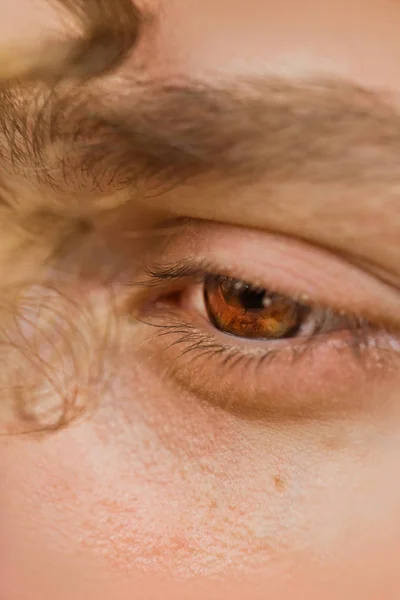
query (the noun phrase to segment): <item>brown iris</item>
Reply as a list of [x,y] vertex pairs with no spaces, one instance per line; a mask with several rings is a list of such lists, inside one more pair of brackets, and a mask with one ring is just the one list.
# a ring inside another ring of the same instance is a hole
[[226,277],[208,276],[205,281],[204,288],[205,303],[210,320],[216,328],[226,333],[245,338],[260,339],[281,339],[293,336],[299,329],[304,319],[306,308],[289,298],[254,287],[242,281]]

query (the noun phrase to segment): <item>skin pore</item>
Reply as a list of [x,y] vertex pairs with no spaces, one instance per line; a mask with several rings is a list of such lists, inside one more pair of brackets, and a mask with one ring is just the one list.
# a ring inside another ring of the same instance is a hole
[[[2,368],[1,378],[0,497],[0,596],[6,600],[170,598],[265,598],[266,588],[284,598],[397,598],[400,581],[397,568],[400,486],[397,478],[400,424],[400,230],[398,149],[400,145],[400,85],[397,75],[399,4],[388,0],[339,1],[324,7],[318,0],[270,2],[263,0],[150,0],[138,8],[149,14],[136,46],[119,69],[87,83],[61,85],[42,97],[35,88],[10,88],[2,101],[3,208],[0,217]],[[335,318],[326,319],[318,337],[300,347],[301,339],[272,342],[236,339],[215,330],[207,318],[201,294],[204,275],[210,273],[248,282],[342,317],[348,325],[337,329]],[[53,27],[55,6],[40,5],[40,17],[27,2],[26,15]],[[7,36],[18,20],[10,4],[6,32]],[[18,121],[4,148],[4,124]]]

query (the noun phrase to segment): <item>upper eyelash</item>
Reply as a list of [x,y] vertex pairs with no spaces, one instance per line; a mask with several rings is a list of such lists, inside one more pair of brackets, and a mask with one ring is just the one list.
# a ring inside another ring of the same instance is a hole
[[165,265],[151,264],[145,264],[144,269],[146,274],[151,280],[144,283],[148,284],[153,285],[164,281],[191,278],[203,279],[211,269],[209,264],[195,265],[197,266],[191,265],[183,261],[180,262],[172,263]]
[[[218,277],[222,275],[226,277],[242,279],[226,272],[217,272],[215,266],[208,262],[202,261],[197,264],[192,264],[184,260],[173,263],[165,264],[144,264],[144,271],[149,279],[140,283],[147,287],[159,287],[167,281],[171,282],[190,279],[198,283],[202,283],[206,277]],[[296,295],[292,294],[288,294],[282,289],[251,281],[251,288],[256,291],[262,291],[268,289],[269,292],[276,293],[289,298],[313,309],[318,309],[338,315],[344,316],[357,322],[364,323],[370,325],[369,321],[351,311],[346,311],[339,309],[336,310],[327,304],[320,301],[314,301],[300,293]]]

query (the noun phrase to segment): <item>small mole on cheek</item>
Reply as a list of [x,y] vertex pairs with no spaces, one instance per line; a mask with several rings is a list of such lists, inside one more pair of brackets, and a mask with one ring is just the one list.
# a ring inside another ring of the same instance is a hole
[[275,475],[273,479],[274,481],[275,488],[278,492],[282,492],[285,491],[286,487],[286,484],[284,480],[281,476],[277,475]]
[[339,450],[341,447],[343,443],[344,442],[340,440],[336,437],[331,436],[333,437],[328,437],[322,440],[322,442],[326,449],[333,451]]

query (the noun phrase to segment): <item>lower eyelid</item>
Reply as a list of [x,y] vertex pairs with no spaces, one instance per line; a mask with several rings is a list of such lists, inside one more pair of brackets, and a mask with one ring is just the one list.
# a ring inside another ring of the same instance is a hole
[[289,413],[293,415],[326,415],[336,411],[367,410],[382,397],[382,386],[392,386],[394,378],[399,377],[400,355],[400,340],[390,335],[373,331],[368,332],[359,345],[355,345],[354,335],[350,330],[318,335],[315,339],[301,339],[260,342],[255,347],[251,340],[240,340],[216,330],[201,315],[188,321],[181,317],[183,312],[161,309],[150,317],[150,322],[157,323],[158,333],[152,341],[151,361],[156,363],[156,372],[166,373],[173,383],[211,403],[240,412],[250,410],[265,415]]
[[[309,348],[329,343],[332,348],[340,349],[347,348],[355,343],[350,331],[344,334],[342,333],[346,330],[337,330],[336,333],[341,335],[332,336],[332,332],[323,332],[319,333],[315,336],[312,335],[314,328],[309,336],[307,329],[299,337],[291,338],[270,340],[266,339],[254,339],[233,335],[219,330],[210,322],[205,307],[196,314],[193,310],[188,311],[186,307],[184,320],[181,315],[176,313],[176,320],[182,319],[181,325],[189,324],[189,314],[191,325],[198,333],[199,337],[206,336],[213,341],[228,349],[235,349],[247,356],[262,357],[271,352],[286,352],[289,359],[293,353],[302,349],[304,354]],[[199,295],[201,300],[201,292]]]

